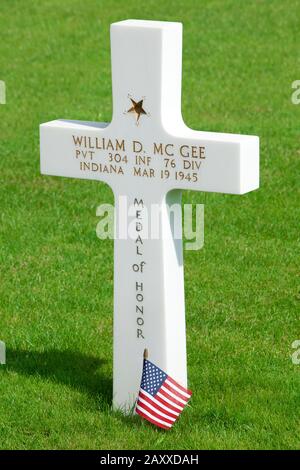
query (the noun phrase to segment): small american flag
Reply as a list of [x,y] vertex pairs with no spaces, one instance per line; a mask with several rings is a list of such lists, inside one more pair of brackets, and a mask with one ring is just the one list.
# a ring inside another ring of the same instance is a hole
[[142,379],[138,398],[136,406],[136,413],[157,426],[166,429],[170,429],[174,424],[192,395],[192,392],[183,387],[150,361],[144,358]]

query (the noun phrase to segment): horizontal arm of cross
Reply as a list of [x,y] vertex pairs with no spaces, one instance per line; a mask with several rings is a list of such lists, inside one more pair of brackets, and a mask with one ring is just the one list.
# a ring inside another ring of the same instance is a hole
[[[172,145],[165,144],[164,151],[168,153],[171,166],[174,157],[175,181],[175,187],[182,189],[191,189],[199,191],[238,194],[243,194],[259,188],[259,140],[257,136],[210,132],[196,131],[189,128],[182,123],[167,139]],[[173,180],[169,186],[174,187]]]
[[124,185],[129,187],[133,184],[152,187],[154,191],[166,192],[175,188],[202,191],[241,194],[254,190],[259,187],[259,138],[252,136],[196,131],[183,126],[173,129],[172,135],[162,130],[158,135],[145,134],[136,140],[132,135],[123,135],[106,123],[81,122],[77,121],[58,120],[41,125],[41,172],[50,175],[63,176],[104,181],[114,188]]

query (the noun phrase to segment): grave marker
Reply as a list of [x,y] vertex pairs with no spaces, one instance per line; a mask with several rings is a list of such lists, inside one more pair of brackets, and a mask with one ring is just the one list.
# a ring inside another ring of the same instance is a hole
[[[202,191],[243,194],[259,187],[259,137],[197,131],[187,128],[181,117],[181,77],[182,27],[180,23],[132,20],[111,24],[112,83],[113,87],[113,116],[111,124],[101,123],[58,120],[42,124],[40,129],[41,145],[41,170],[43,174],[105,181],[114,191],[116,210],[121,214],[115,222],[118,233],[128,215],[122,212],[122,200],[126,196],[128,205],[136,209],[136,239],[116,239],[114,243],[114,356],[113,405],[126,411],[132,407],[138,395],[143,362],[143,351],[147,347],[152,361],[185,387],[187,383],[182,239],[175,239],[168,209],[174,203],[180,203],[182,189]],[[144,239],[139,230],[152,204],[159,205],[162,236],[158,239]]]

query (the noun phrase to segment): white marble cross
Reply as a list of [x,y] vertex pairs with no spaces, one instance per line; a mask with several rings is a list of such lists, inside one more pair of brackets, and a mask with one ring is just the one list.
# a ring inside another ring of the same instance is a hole
[[[255,190],[259,185],[259,137],[197,131],[187,128],[182,119],[181,110],[182,25],[178,23],[132,20],[111,24],[112,83],[113,87],[113,117],[111,123],[101,123],[58,120],[42,124],[40,129],[41,145],[41,170],[42,174],[97,180],[107,182],[114,192],[116,209],[121,209],[115,221],[117,232],[128,220],[122,205],[126,196],[127,205],[135,207],[136,237],[125,239],[116,238],[114,244],[114,357],[113,406],[128,411],[136,399],[140,383],[144,348],[149,350],[149,359],[183,385],[187,386],[185,320],[182,240],[174,237],[168,209],[171,204],[181,201],[181,189],[239,194]],[[159,205],[162,236],[157,240],[140,236],[139,229],[143,224],[146,211],[153,204]],[[102,306],[99,298],[99,312]]]

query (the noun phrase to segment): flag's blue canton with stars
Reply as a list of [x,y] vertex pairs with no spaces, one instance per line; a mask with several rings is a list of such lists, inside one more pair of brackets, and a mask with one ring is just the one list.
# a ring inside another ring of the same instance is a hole
[[147,392],[154,396],[157,392],[167,377],[167,375],[163,371],[153,364],[150,361],[146,360],[144,365],[142,377],[141,388]]
[[187,403],[191,396],[192,392],[183,387],[174,380],[163,371],[151,362],[144,358],[143,371],[141,385],[136,407],[136,413],[156,425],[162,428],[167,429],[171,428]]

